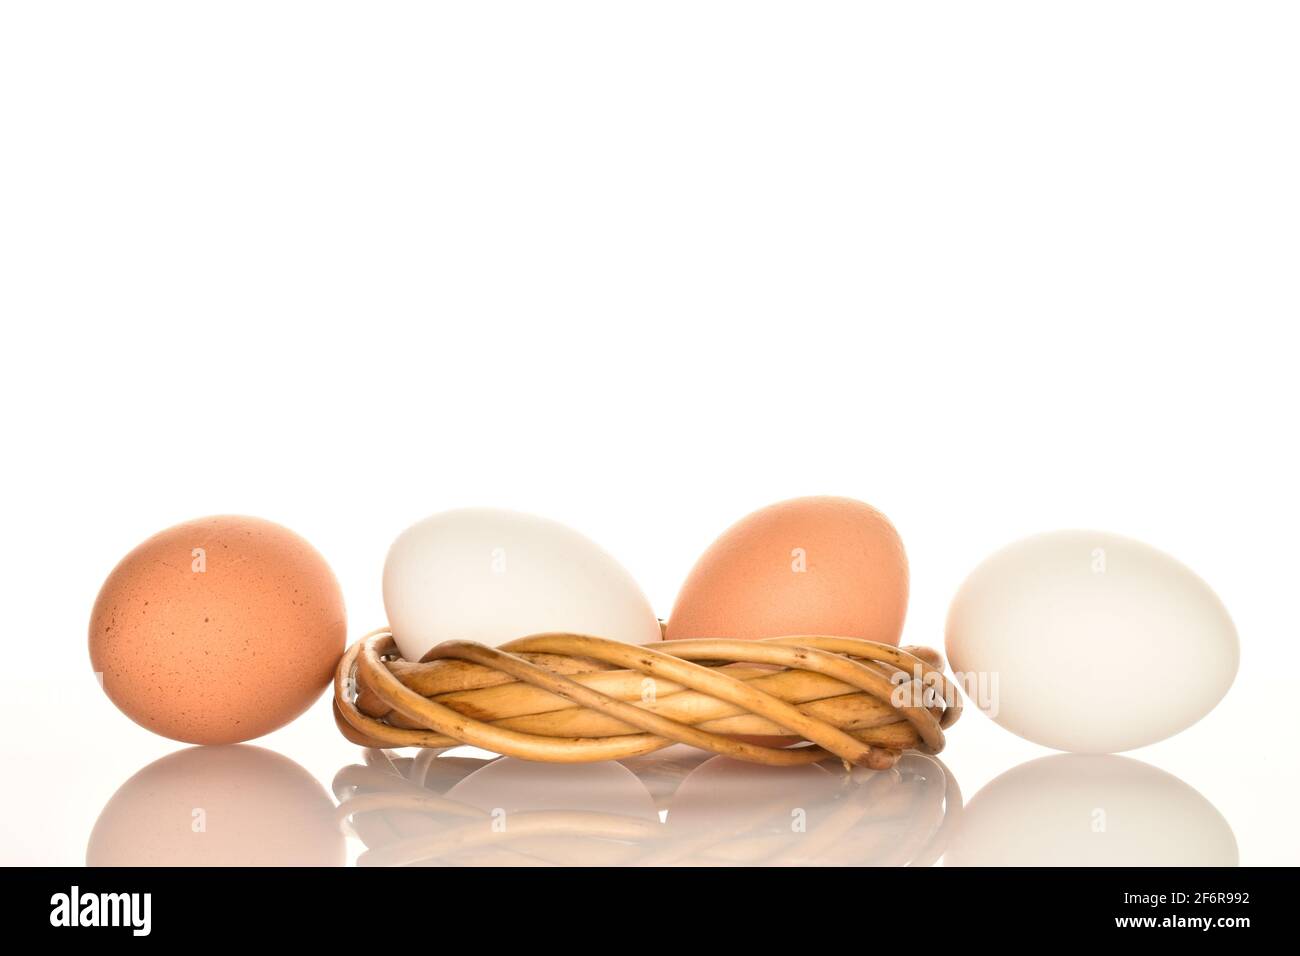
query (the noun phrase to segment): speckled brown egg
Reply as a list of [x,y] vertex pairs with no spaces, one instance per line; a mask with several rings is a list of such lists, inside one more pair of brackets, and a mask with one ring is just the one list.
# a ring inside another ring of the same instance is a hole
[[111,572],[95,602],[89,629],[90,658],[111,701],[131,719],[160,735],[189,743],[224,744],[254,739],[282,726],[306,710],[326,687],[346,642],[346,618],[341,590],[325,559],[304,539],[288,529],[263,519],[242,516],[215,516],[183,523],[156,534],[131,551]]

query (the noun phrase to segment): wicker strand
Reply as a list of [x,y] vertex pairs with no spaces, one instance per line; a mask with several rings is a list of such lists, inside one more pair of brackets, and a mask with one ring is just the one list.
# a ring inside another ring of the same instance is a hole
[[[465,743],[508,756],[551,762],[582,762],[635,757],[678,743],[752,762],[786,767],[833,758],[874,769],[890,768],[904,749],[937,754],[944,746],[944,731],[960,716],[960,694],[942,673],[942,659],[930,649],[897,647],[858,639],[815,636],[791,636],[760,641],[686,640],[639,646],[574,634],[538,634],[494,648],[464,640],[438,644],[420,664],[400,660],[390,632],[383,628],[365,636],[346,651],[335,674],[335,718],[344,735],[361,746],[447,748]],[[810,746],[772,746],[790,735]]]

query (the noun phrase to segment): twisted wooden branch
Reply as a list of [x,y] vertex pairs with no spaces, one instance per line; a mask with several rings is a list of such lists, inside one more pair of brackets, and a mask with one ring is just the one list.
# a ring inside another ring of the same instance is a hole
[[[944,746],[944,732],[960,715],[959,693],[942,673],[942,660],[935,651],[839,637],[795,636],[758,641],[685,640],[638,646],[576,634],[538,634],[494,648],[471,642],[449,641],[435,647],[420,664],[399,659],[390,631],[378,629],[346,651],[336,671],[334,703],[337,723],[346,737],[362,746],[446,748],[466,743],[501,754],[542,761],[582,762],[633,757],[679,742],[751,762],[789,766],[834,758],[880,770],[892,766],[905,749],[937,754]],[[734,735],[773,737],[793,735],[813,746],[787,748],[738,738]]]

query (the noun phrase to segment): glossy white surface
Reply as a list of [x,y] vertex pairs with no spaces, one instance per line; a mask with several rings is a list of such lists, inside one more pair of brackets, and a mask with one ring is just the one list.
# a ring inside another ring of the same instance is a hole
[[944,858],[948,865],[1053,866],[1066,862],[1090,866],[1237,866],[1238,848],[1231,826],[1211,803],[1178,778],[1130,758],[1108,755],[1058,754],[1019,765],[987,784],[963,810],[963,820]]
[[[1232,696],[1198,728],[1125,757],[1051,754],[972,712],[951,729],[942,762],[910,755],[896,772],[844,774],[835,766],[777,770],[740,764],[679,747],[625,763],[569,767],[500,759],[468,747],[445,753],[362,751],[336,735],[325,699],[295,725],[238,748],[181,748],[142,732],[95,693],[93,678],[82,674],[69,684],[19,680],[10,702],[24,709],[55,698],[73,702],[46,722],[46,734],[8,743],[8,785],[0,791],[0,864],[421,864],[796,865],[1180,865],[1289,864],[1299,861],[1296,814],[1297,773],[1293,763],[1257,744],[1232,751],[1220,742],[1282,715],[1280,702],[1257,709]],[[50,748],[47,735],[93,737],[93,746]]]

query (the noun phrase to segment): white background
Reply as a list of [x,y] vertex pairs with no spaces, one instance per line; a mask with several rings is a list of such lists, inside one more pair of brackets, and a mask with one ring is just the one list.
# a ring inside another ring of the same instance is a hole
[[[294,527],[327,555],[344,586],[354,637],[384,622],[379,575],[389,541],[416,518],[450,507],[483,503],[539,512],[581,529],[621,559],[665,616],[692,561],[728,523],[765,503],[813,492],[861,497],[892,517],[910,553],[913,588],[905,641],[941,646],[946,604],[966,573],[990,550],[1033,531],[1085,525],[1137,536],[1179,557],[1209,581],[1235,617],[1244,649],[1237,684],[1214,714],[1180,736],[1132,755],[1181,777],[1231,822],[1244,863],[1300,863],[1292,700],[1297,670],[1296,345],[1300,203],[1300,11],[1291,3],[1126,3],[483,3],[7,3],[0,7],[0,376],[4,429],[2,576],[7,613],[0,862],[79,862],[98,809],[136,769],[178,746],[138,729],[102,699],[89,672],[84,630],[98,585],[119,557],[153,531],[204,513],[251,512]],[[974,714],[953,729],[946,758],[968,796],[1005,770],[1044,752]],[[357,751],[335,734],[325,704],[265,741],[327,782]]]

